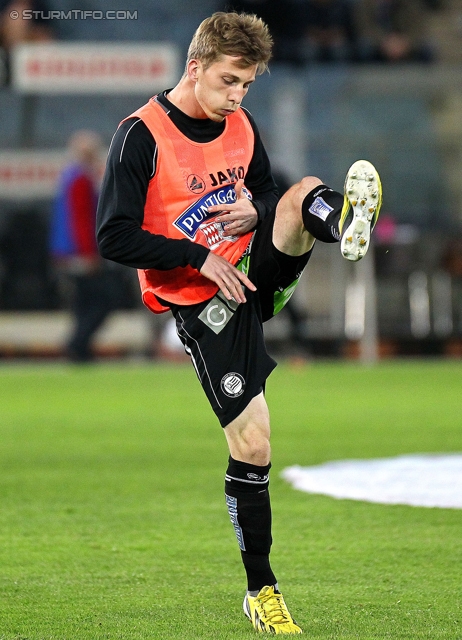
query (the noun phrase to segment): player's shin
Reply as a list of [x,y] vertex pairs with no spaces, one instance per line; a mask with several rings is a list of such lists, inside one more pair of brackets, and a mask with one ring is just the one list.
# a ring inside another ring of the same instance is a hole
[[270,464],[265,466],[258,466],[234,460],[231,456],[225,478],[225,494],[229,515],[236,534],[247,576],[249,592],[258,592],[264,585],[276,585],[276,578],[270,567],[269,555],[272,541],[271,532],[271,510],[269,493],[268,489]]

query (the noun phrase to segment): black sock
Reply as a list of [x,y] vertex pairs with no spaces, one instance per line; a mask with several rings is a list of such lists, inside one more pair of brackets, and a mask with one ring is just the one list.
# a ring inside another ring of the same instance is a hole
[[271,529],[271,510],[269,493],[268,489],[270,464],[265,466],[258,466],[234,460],[230,455],[229,463],[225,479],[225,496],[231,521],[234,527],[247,577],[249,591],[259,591],[263,586],[276,584],[276,578],[270,566],[269,557],[272,542]]
[[242,551],[240,552],[247,576],[247,591],[257,593],[265,586],[277,585],[276,578],[271,568],[269,557],[268,555],[255,555]]
[[339,230],[339,223],[344,200],[344,195],[334,191],[325,185],[319,185],[307,194],[302,204],[302,216],[305,227],[308,232],[317,239],[323,242],[328,243],[338,242],[341,237]]

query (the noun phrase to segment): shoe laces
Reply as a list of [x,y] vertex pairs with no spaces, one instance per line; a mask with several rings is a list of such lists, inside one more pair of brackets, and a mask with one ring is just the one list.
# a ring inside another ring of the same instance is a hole
[[271,587],[257,598],[265,614],[266,619],[271,623],[276,624],[280,624],[292,622],[292,619],[285,604],[282,594],[278,593],[274,593],[273,589]]

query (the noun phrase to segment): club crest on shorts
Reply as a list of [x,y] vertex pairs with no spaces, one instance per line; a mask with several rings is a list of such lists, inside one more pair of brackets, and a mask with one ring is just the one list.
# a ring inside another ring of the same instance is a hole
[[221,388],[224,394],[232,398],[236,398],[240,396],[244,392],[245,386],[245,381],[243,377],[239,374],[235,372],[231,372],[222,377],[221,384]]

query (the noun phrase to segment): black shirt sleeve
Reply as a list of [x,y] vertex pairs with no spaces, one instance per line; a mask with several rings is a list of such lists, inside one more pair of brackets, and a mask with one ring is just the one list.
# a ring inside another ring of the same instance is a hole
[[97,218],[97,239],[100,253],[103,257],[128,266],[143,269],[155,268],[161,270],[166,270],[189,265],[200,270],[208,255],[210,249],[186,239],[177,240],[154,234],[141,228],[143,222],[145,201],[150,179],[155,173],[156,144],[152,135],[142,120],[137,118],[131,118],[123,122],[115,134],[109,152],[98,205]]

